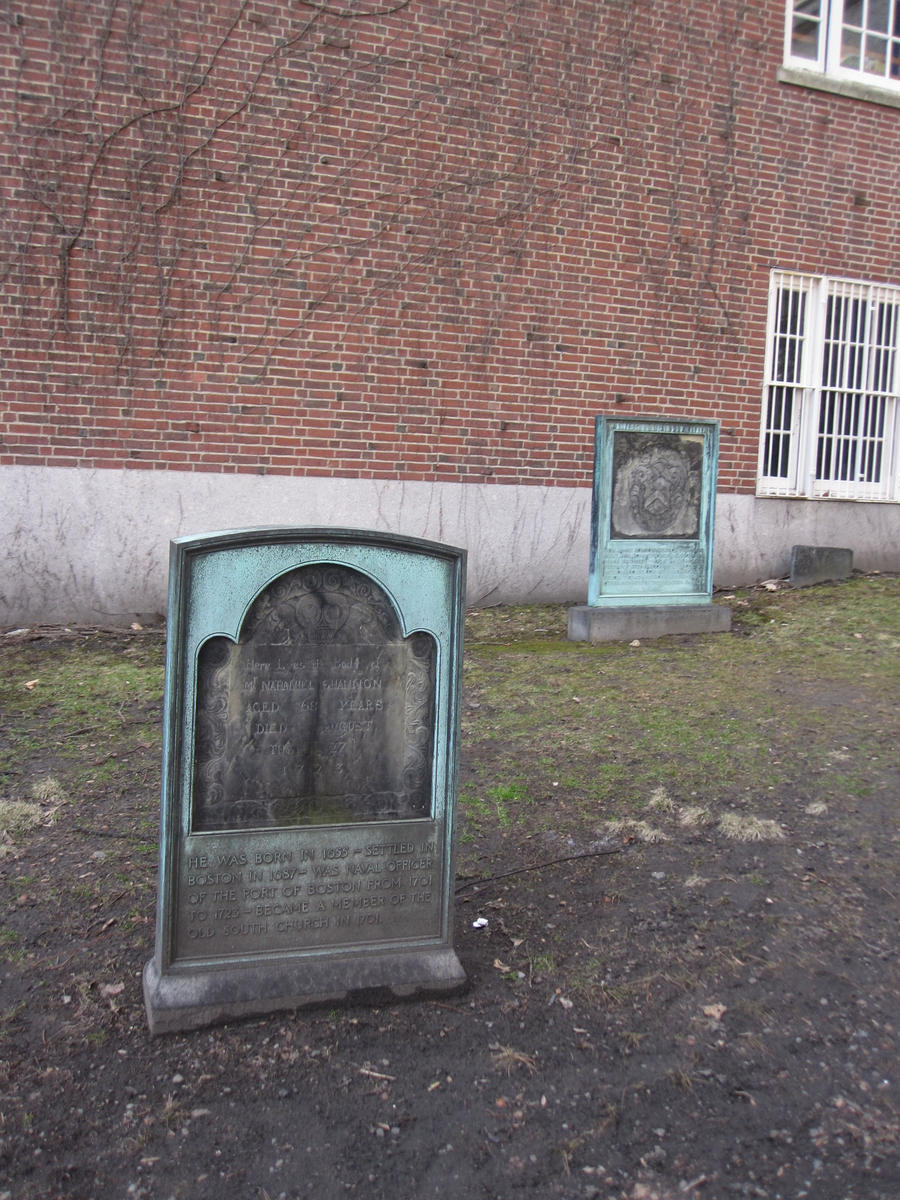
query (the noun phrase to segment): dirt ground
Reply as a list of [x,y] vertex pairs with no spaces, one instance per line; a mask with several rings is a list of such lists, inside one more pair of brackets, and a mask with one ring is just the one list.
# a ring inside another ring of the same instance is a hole
[[[805,678],[786,683],[809,724],[779,747],[778,786],[753,780],[752,809],[759,833],[738,838],[687,805],[674,767],[642,810],[644,823],[588,821],[576,782],[561,783],[568,752],[553,729],[550,748],[502,793],[510,763],[525,752],[512,733],[486,738],[478,729],[506,704],[492,698],[491,672],[502,673],[504,647],[544,639],[535,689],[590,665],[613,685],[628,679],[627,646],[601,652],[556,644],[562,612],[523,617],[510,638],[475,634],[467,683],[461,783],[464,799],[454,944],[470,980],[467,992],[447,999],[285,1014],[187,1034],[149,1037],[142,1005],[140,975],[153,943],[162,634],[24,630],[0,639],[8,697],[22,698],[0,721],[5,800],[28,791],[38,820],[10,834],[0,866],[3,926],[0,948],[0,1200],[52,1200],[56,1197],[186,1198],[427,1197],[505,1200],[522,1194],[578,1200],[758,1197],[774,1200],[896,1200],[900,1195],[900,1126],[897,1109],[899,793],[897,691],[884,691],[900,646],[900,590],[894,580],[886,597],[896,622],[873,650],[877,671],[817,690]],[[104,710],[59,706],[73,656],[89,666],[97,655],[140,673]],[[667,671],[696,670],[709,638],[680,638],[647,650]],[[779,654],[759,620],[718,638],[716,654]],[[836,804],[825,770],[813,773],[797,752],[828,738],[829,767],[854,783]],[[477,808],[491,781],[496,822]],[[770,716],[768,755],[781,720],[777,707]],[[595,750],[579,761],[588,779]],[[829,591],[801,602],[828,604]],[[855,636],[842,626],[835,645]]]

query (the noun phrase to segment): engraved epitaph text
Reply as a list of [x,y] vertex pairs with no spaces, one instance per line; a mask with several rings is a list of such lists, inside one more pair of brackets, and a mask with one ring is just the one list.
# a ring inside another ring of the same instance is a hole
[[246,615],[237,644],[224,637],[213,637],[202,646],[198,658],[192,814],[193,832],[420,818],[431,816],[436,650],[433,636],[419,631],[404,639],[397,614],[385,590],[362,573],[347,566],[317,565],[298,568],[278,578],[259,595]]

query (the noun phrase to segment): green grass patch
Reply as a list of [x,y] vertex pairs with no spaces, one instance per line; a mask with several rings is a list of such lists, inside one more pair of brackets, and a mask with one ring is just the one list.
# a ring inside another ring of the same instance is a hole
[[[655,789],[664,785],[681,812],[724,814],[737,804],[750,805],[777,795],[838,805],[843,797],[864,797],[872,793],[871,770],[886,753],[898,724],[895,699],[900,678],[900,580],[876,575],[812,589],[738,592],[734,596],[735,633],[660,639],[635,647],[616,642],[597,646],[564,640],[564,611],[534,610],[542,632],[537,641],[520,608],[495,614],[490,624],[483,613],[467,646],[465,680],[468,701],[465,730],[469,762],[478,774],[485,817],[491,780],[527,779],[531,806],[514,790],[501,798],[509,819],[527,829],[545,804],[550,802],[583,819],[642,819]],[[844,743],[854,748],[849,763],[834,758]],[[539,645],[540,669],[535,671],[535,646]]]
[[[896,701],[900,672],[900,579],[871,576],[816,588],[738,591],[733,595],[734,633],[596,646],[567,641],[565,606],[521,606],[479,610],[467,616],[462,744],[461,837],[466,846],[487,836],[606,836],[614,828],[639,840],[659,834],[671,839],[741,827],[733,816],[780,822],[814,821],[816,811],[839,814],[849,801],[868,804],[882,796],[900,732]],[[4,712],[0,786],[10,845],[59,816],[80,820],[95,798],[141,793],[141,809],[130,816],[131,852],[155,858],[164,660],[163,637],[140,634],[74,634],[0,648],[0,708]]]
[[[128,755],[151,747],[158,753],[164,673],[164,641],[159,635],[75,634],[3,648],[0,654],[0,706],[9,735],[0,751],[0,796],[28,790],[40,765],[50,761],[55,775],[65,775],[62,786],[72,794],[92,785],[105,785],[129,778]],[[68,764],[69,769],[61,772],[59,764]]]

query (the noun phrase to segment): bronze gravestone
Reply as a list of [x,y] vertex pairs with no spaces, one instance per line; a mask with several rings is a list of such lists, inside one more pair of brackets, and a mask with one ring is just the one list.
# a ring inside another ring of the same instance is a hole
[[675,633],[724,631],[730,627],[730,610],[712,602],[713,544],[719,429],[717,420],[601,416],[596,419],[588,603],[569,609],[569,637],[573,640],[629,640]]
[[418,540],[334,530],[253,530],[183,539],[173,543],[157,948],[145,971],[145,1002],[152,1031],[190,1028],[224,1018],[377,992],[394,996],[458,988],[465,978],[450,943],[457,726],[464,580],[464,552]]

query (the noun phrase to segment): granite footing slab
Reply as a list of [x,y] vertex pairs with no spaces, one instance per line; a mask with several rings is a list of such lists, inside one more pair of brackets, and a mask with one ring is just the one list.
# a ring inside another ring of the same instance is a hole
[[593,642],[626,641],[657,638],[673,634],[727,632],[731,627],[731,612],[729,608],[711,602],[698,604],[606,606],[577,605],[568,610],[568,640]]
[[358,1000],[368,1002],[460,992],[467,985],[467,977],[454,951],[444,948],[419,948],[360,954],[358,950],[344,957],[332,954],[320,959],[300,958],[225,964],[161,974],[152,958],[145,966],[143,977],[144,1000],[151,1034],[192,1030],[224,1021],[286,1010]]

